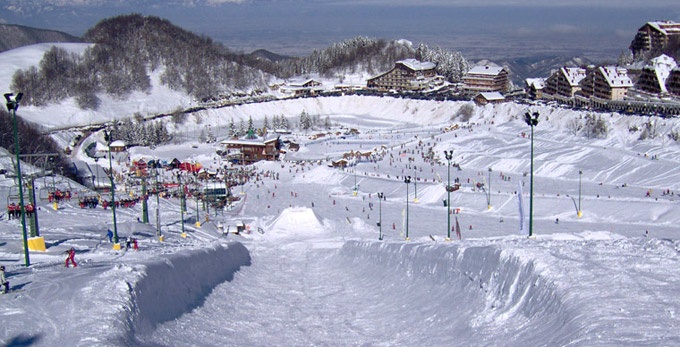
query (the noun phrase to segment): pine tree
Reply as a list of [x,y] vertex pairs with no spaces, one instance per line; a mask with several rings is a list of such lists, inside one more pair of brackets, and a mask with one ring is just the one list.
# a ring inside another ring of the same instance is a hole
[[254,132],[252,116],[249,116],[248,121],[247,133],[250,133]]
[[269,128],[269,124],[267,116],[265,114],[264,118],[263,125],[262,129],[263,127],[263,132],[265,132],[266,133]]
[[229,125],[228,131],[228,135],[231,139],[232,138],[236,136],[236,129],[235,124],[233,118],[231,118]]
[[243,119],[241,119],[239,125],[238,134],[239,138],[241,135],[242,137],[244,133],[245,135],[245,128]]
[[331,127],[330,117],[327,115],[324,120],[324,128],[326,129],[330,129]]

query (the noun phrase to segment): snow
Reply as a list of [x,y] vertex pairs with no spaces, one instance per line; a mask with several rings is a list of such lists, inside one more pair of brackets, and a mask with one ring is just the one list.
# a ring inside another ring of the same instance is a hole
[[495,76],[499,74],[503,69],[503,67],[497,66],[474,66],[472,69],[467,72],[467,74],[472,75],[490,75]]
[[[138,238],[140,250],[114,250],[105,233],[113,228],[111,209],[80,209],[76,199],[91,192],[58,176],[55,186],[72,186],[75,200],[54,205],[39,196],[53,185],[51,178],[36,180],[41,234],[45,239],[47,252],[30,251],[31,267],[24,266],[20,223],[0,211],[0,262],[6,266],[12,292],[0,296],[0,340],[4,345],[228,345],[509,345],[637,346],[680,344],[679,322],[680,246],[677,229],[680,216],[676,193],[680,188],[680,147],[666,135],[680,130],[679,119],[600,114],[610,130],[605,138],[589,139],[570,131],[572,122],[583,122],[587,113],[541,105],[529,108],[541,114],[534,133],[534,208],[532,240],[520,235],[516,188],[523,181],[525,212],[529,204],[530,130],[522,118],[528,106],[511,103],[476,106],[469,122],[460,122],[458,112],[469,103],[352,96],[285,100],[204,110],[191,115],[174,131],[187,135],[186,141],[152,148],[134,147],[128,150],[129,159],[179,160],[216,168],[225,164],[215,153],[231,119],[262,122],[265,116],[297,117],[302,112],[331,118],[331,134],[315,140],[297,130],[287,136],[301,147],[281,162],[259,162],[252,167],[261,177],[231,190],[240,200],[224,210],[205,211],[190,197],[184,216],[177,198],[149,198],[150,223],[140,223],[141,204],[116,210],[118,236]],[[451,179],[459,178],[462,187],[450,197],[462,230],[462,240],[444,241],[448,231],[445,184],[448,176],[444,150],[452,150],[461,170],[451,167]],[[59,119],[43,109],[21,108],[33,118],[57,128],[89,122],[83,114]],[[343,169],[330,168],[327,163],[351,151],[371,151],[384,156],[374,161],[360,160]],[[186,134],[211,123],[219,142],[205,145]],[[0,203],[14,200],[13,178],[0,175]],[[130,99],[126,111],[120,114],[107,108],[92,114],[94,120],[122,116],[139,107]],[[75,248],[78,268],[64,268],[65,250]],[[644,124],[653,124],[658,136],[639,141]],[[143,101],[150,108],[161,109],[164,101],[151,95]],[[334,135],[340,125],[358,129],[358,135]],[[404,209],[409,201],[409,241],[405,241]],[[249,226],[250,233],[224,234],[242,223]],[[114,156],[114,170],[123,171],[127,160]],[[155,232],[156,210],[165,240],[161,242]],[[162,170],[159,177],[168,184],[176,172]],[[402,176],[411,175],[418,185],[409,184],[408,197]],[[120,184],[116,196],[122,197],[135,191]],[[491,192],[489,210],[485,192],[475,187],[479,181]],[[0,154],[0,165],[11,171],[11,159]],[[73,157],[95,164],[77,147]],[[421,155],[431,149],[437,162],[426,162]],[[54,135],[67,144],[73,131]],[[45,109],[69,110],[68,101]],[[83,143],[95,142],[101,134],[92,134]],[[580,201],[583,215],[579,219],[575,206]],[[21,166],[28,172],[38,171],[29,165]],[[379,202],[376,192],[386,194]]]
[[626,69],[613,66],[602,66],[597,69],[599,69],[610,87],[633,87],[633,83],[629,77]]
[[586,70],[582,68],[574,67],[562,67],[561,70],[567,81],[571,86],[577,86],[582,79],[586,77]]
[[400,64],[402,64],[406,66],[410,69],[416,71],[418,71],[434,69],[436,66],[434,63],[430,62],[422,62],[415,59],[403,59],[405,60],[400,60],[395,63]]

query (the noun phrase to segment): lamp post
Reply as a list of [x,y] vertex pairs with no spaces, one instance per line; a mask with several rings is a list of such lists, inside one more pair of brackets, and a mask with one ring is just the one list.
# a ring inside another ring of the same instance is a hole
[[26,267],[30,266],[30,259],[28,249],[28,245],[25,215],[25,209],[23,197],[23,190],[21,168],[20,164],[19,145],[17,126],[16,112],[19,106],[19,103],[24,93],[18,93],[14,98],[12,93],[6,93],[4,96],[7,102],[6,103],[7,109],[13,113],[13,122],[15,146],[16,163],[17,167],[18,184],[20,201],[21,220],[22,228],[22,234],[24,251],[25,263]]
[[156,221],[157,237],[158,235],[160,241],[164,240],[163,236],[161,235],[160,218],[160,202],[159,198],[160,192],[158,184],[158,165],[157,163],[154,169],[155,173],[155,180],[156,202]]
[[357,186],[357,180],[356,171],[358,162],[355,158],[354,163],[354,188],[353,195],[356,196],[357,196],[358,191]]
[[411,176],[408,176],[404,178],[404,183],[406,183],[406,188],[407,186],[406,193],[406,223],[405,227],[406,231],[405,236],[405,240],[410,240],[409,237],[409,212],[408,205],[409,207],[408,200],[409,202],[408,195],[408,187],[411,182]]
[[120,245],[118,244],[119,240],[117,232],[116,212],[115,195],[115,185],[113,173],[112,168],[112,161],[111,144],[112,140],[110,132],[108,130],[104,130],[105,141],[106,141],[108,146],[109,164],[109,174],[111,190],[111,195],[112,203],[111,203],[113,219],[114,235],[114,249],[120,249]]
[[491,175],[492,169],[490,166],[488,170],[489,174],[488,188],[487,199],[488,209],[491,209]]
[[184,191],[181,178],[181,174],[179,173],[178,172],[177,177],[179,183],[180,193],[180,201],[181,221],[181,235],[182,237],[186,237],[185,229],[184,216],[185,212],[184,207],[185,207],[184,200]]
[[414,167],[414,180],[413,178],[414,186],[414,203],[418,203],[417,192],[417,172],[415,164]]
[[450,172],[451,162],[453,155],[453,151],[444,151],[447,162],[447,188],[446,186],[447,194],[447,236],[446,241],[451,241],[450,235],[451,227],[450,214],[451,216],[450,199],[450,194],[452,190],[450,183]]
[[579,172],[579,199],[577,215],[579,219],[580,218],[582,217],[581,202],[581,191],[582,175],[583,173],[580,169]]
[[382,225],[381,202],[384,197],[384,193],[380,192],[378,192],[377,195],[379,199],[379,220],[378,224],[379,228],[379,240],[383,240],[382,229]]
[[525,121],[531,128],[531,152],[530,156],[531,164],[530,169],[531,173],[530,178],[530,200],[529,223],[529,237],[533,237],[533,152],[534,128],[538,123],[539,112],[535,112],[531,113],[526,111],[525,116]]

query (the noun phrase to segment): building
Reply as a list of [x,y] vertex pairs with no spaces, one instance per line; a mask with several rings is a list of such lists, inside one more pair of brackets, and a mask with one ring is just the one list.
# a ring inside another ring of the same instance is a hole
[[574,67],[562,67],[546,79],[543,91],[544,94],[566,97],[572,97],[581,90],[580,82],[586,75],[586,71],[584,68]]
[[639,78],[635,85],[637,90],[651,94],[665,95],[669,93],[666,87],[666,82],[672,70],[678,66],[674,59],[666,55],[661,55],[650,60],[650,64],[644,67],[641,71]]
[[628,90],[633,87],[633,83],[628,75],[627,69],[614,66],[600,66],[600,67],[589,69],[585,78],[580,81],[581,89],[580,94],[586,97],[595,97],[608,100],[623,100],[627,94]]
[[677,68],[672,69],[666,82],[666,87],[669,93],[676,96],[680,96],[680,67],[675,67]]
[[545,86],[545,78],[527,78],[525,81],[525,90],[528,97],[535,100],[541,99],[543,94],[543,90]]
[[421,62],[415,59],[404,59],[396,62],[394,67],[389,71],[367,80],[367,87],[372,88],[387,90],[408,91],[419,90],[424,87],[422,83],[417,82],[419,78],[424,79],[432,78],[436,76],[435,68],[435,64],[430,62]]
[[491,66],[476,66],[469,70],[463,78],[463,82],[465,90],[472,93],[479,92],[499,92],[503,93],[509,91],[508,72],[503,67]]
[[482,106],[491,103],[500,103],[505,102],[505,97],[501,94],[498,92],[480,92],[478,95],[473,98],[474,102],[478,105]]
[[231,161],[243,164],[248,164],[263,160],[277,160],[278,158],[280,148],[279,137],[268,139],[257,138],[253,139],[234,139],[222,141],[221,144],[225,146],[227,157]]
[[676,37],[680,38],[680,23],[676,23],[672,21],[655,21],[653,22],[648,22],[639,29],[629,47],[633,54],[634,58],[636,58],[649,52],[661,52],[671,38]]
[[296,96],[317,95],[324,90],[320,82],[312,79],[308,79],[306,80],[302,80],[294,81],[280,88],[282,93],[294,94],[292,95]]
[[127,147],[125,143],[121,140],[118,140],[111,142],[110,146],[111,152],[113,152],[117,153],[126,151]]

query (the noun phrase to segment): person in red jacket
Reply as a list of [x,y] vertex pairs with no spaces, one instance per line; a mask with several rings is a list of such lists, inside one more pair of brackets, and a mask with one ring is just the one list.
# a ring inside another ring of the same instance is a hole
[[69,260],[73,265],[75,267],[77,267],[77,265],[74,259],[75,253],[75,249],[72,247],[67,251],[68,255],[65,262],[65,266],[68,267],[69,267]]

